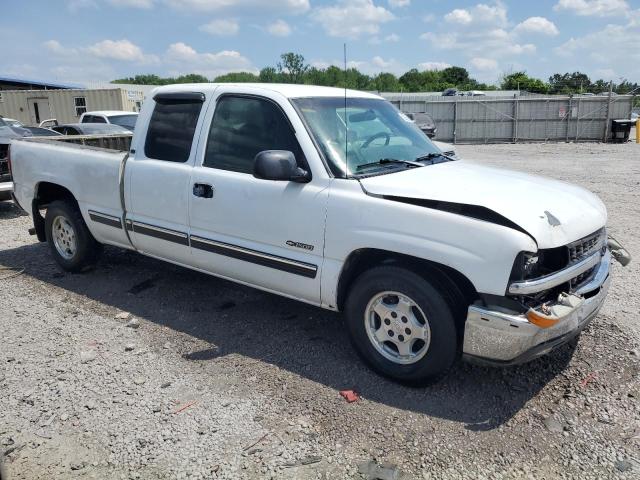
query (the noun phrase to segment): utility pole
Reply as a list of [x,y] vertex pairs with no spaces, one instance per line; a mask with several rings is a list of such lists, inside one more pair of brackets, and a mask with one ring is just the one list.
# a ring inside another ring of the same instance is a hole
[[603,141],[605,143],[609,142],[608,141],[609,133],[610,131],[611,115],[612,88],[612,81],[610,81],[609,86],[609,88],[607,110],[605,129]]

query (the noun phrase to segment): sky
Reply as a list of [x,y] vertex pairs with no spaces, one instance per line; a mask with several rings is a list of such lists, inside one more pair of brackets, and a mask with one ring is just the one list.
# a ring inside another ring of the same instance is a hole
[[232,71],[258,72],[261,67],[275,66],[281,53],[291,51],[302,54],[309,64],[319,67],[343,63],[343,44],[347,42],[348,64],[370,74],[386,71],[401,74],[411,68],[440,69],[450,65],[464,66],[477,80],[495,84],[503,74],[523,70],[532,76],[546,80],[552,73],[582,71],[594,79],[640,81],[640,0],[486,0],[482,1],[426,0],[17,0],[2,0],[0,23],[0,44],[2,48],[0,75],[48,81],[69,82],[106,81],[137,74],[154,73],[164,77],[197,72],[209,78]]

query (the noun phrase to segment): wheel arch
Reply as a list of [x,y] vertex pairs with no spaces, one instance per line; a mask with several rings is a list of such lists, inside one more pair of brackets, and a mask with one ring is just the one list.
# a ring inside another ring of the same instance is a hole
[[[479,295],[473,284],[466,276],[455,269],[437,262],[418,257],[380,249],[368,248],[363,248],[351,252],[344,264],[338,280],[337,295],[337,304],[338,310],[343,310],[350,287],[360,274],[374,267],[382,265],[394,265],[402,267],[414,272],[433,282],[434,286],[442,293],[450,306],[457,322],[464,323],[468,306],[478,299]],[[459,333],[462,334],[464,328],[458,328]]]
[[40,211],[42,208],[46,208],[52,202],[58,200],[68,200],[78,204],[77,200],[72,192],[67,188],[59,184],[45,181],[37,183],[34,190],[34,194],[32,202],[32,217],[37,238],[41,242],[46,241],[45,226],[45,221]]

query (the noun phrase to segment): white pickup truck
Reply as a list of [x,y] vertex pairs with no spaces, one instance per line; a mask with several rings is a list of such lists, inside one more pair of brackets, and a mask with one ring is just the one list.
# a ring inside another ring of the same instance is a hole
[[80,271],[95,261],[103,244],[113,245],[345,314],[346,324],[357,351],[376,371],[402,382],[420,385],[442,375],[458,357],[494,365],[516,364],[539,356],[579,334],[600,309],[609,286],[611,254],[627,263],[627,253],[606,235],[606,207],[593,193],[565,183],[452,159],[442,153],[407,117],[382,98],[368,93],[313,86],[256,84],[194,84],[161,87],[153,91],[144,105],[128,152],[24,140],[13,141],[10,151],[16,201],[32,215],[38,239],[49,243],[53,256],[66,271]]

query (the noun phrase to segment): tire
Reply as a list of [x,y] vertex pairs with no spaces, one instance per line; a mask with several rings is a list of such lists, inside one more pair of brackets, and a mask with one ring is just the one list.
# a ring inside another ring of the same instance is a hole
[[378,373],[401,383],[416,386],[422,386],[439,380],[452,366],[458,355],[458,337],[453,313],[443,294],[426,279],[407,269],[394,266],[383,266],[366,271],[358,277],[352,286],[345,305],[346,321],[353,345],[360,356]]
[[79,272],[95,264],[103,249],[102,245],[96,241],[88,229],[86,224],[76,203],[68,200],[60,200],[52,202],[48,207],[45,218],[45,228],[46,238],[54,258],[59,265],[67,272]]

